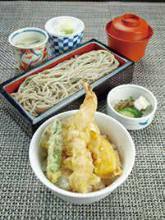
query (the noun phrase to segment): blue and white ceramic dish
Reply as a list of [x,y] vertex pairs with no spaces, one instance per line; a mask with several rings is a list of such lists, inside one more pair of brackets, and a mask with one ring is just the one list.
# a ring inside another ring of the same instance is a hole
[[45,25],[45,28],[49,35],[50,55],[56,56],[65,52],[66,51],[73,49],[74,49],[78,46],[79,46],[82,40],[84,32],[84,23],[79,19],[74,17],[66,16],[62,16],[58,17],[55,17],[47,21]]
[[[114,88],[110,91],[107,97],[107,113],[114,118],[119,121],[129,130],[137,130],[142,129],[150,125],[153,120],[157,107],[157,100],[155,96],[154,96],[152,92],[145,88],[144,87],[132,84],[124,84],[126,85],[121,85]],[[145,115],[141,117],[137,118],[131,118],[123,115],[117,112],[114,108],[115,105],[121,100],[125,100],[129,98],[130,96],[136,99],[141,96],[145,97],[147,99],[151,106],[151,110]]]

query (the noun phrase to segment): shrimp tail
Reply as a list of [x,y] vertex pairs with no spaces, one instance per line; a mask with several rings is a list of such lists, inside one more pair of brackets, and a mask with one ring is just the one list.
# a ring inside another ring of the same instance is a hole
[[87,119],[89,119],[86,121],[92,122],[94,119],[94,115],[96,111],[97,107],[97,98],[95,94],[92,90],[91,86],[88,83],[84,82],[83,84],[85,92],[86,92],[86,95],[84,101],[80,107],[80,112],[82,115],[83,116]]
[[78,125],[79,129],[83,129],[90,126],[91,122],[92,124],[94,120],[94,116],[97,108],[97,98],[95,94],[92,90],[92,89],[88,83],[84,82],[83,83],[84,89],[86,93],[86,95],[83,103],[81,104],[80,109],[76,115],[75,113],[74,119],[75,125]]
[[92,109],[90,110],[95,112],[97,108],[97,98],[91,87],[88,83],[84,82],[83,81],[83,86],[86,93],[86,95],[84,101],[80,107],[80,109],[85,107],[90,109]]

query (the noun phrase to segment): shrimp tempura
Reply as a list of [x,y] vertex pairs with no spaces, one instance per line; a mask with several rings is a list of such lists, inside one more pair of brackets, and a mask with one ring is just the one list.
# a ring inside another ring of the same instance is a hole
[[94,127],[94,115],[96,111],[97,105],[97,99],[95,94],[87,83],[84,83],[84,88],[86,92],[86,96],[82,105],[80,106],[80,110],[75,114],[64,122],[63,133],[64,141],[64,145],[65,151],[68,157],[64,160],[63,165],[65,169],[69,169],[72,173],[69,177],[69,182],[72,190],[78,192],[83,192],[81,193],[92,191],[92,187],[95,187],[101,183],[100,177],[96,176],[93,171],[94,171],[94,167],[92,157],[90,152],[87,147],[88,143],[90,139],[90,134],[91,126]]

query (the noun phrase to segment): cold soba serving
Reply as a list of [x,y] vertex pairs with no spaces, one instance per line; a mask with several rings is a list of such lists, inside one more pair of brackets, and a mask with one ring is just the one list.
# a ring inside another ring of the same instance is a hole
[[119,63],[112,53],[108,51],[104,50],[94,50],[75,57],[71,59],[58,64],[54,67],[50,69],[45,70],[37,74],[27,77],[24,82],[20,86],[16,92],[11,95],[23,106],[25,110],[32,114],[33,116],[37,116],[50,108],[61,100],[73,94],[83,87],[81,85],[82,80],[83,80],[89,83],[93,83],[98,79],[106,75],[118,67]]

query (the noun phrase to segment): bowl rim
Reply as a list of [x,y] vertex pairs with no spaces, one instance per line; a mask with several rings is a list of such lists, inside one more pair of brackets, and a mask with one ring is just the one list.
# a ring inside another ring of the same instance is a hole
[[[149,90],[146,88],[145,87],[134,84],[123,84],[125,85],[120,85],[116,87],[109,91],[107,98],[107,104],[108,108],[110,108],[112,112],[116,114],[118,116],[126,120],[131,121],[137,121],[149,118],[150,117],[155,114],[157,107],[157,100],[153,93]],[[128,87],[137,88],[140,90],[142,90],[149,94],[152,98],[154,102],[154,105],[152,111],[146,115],[138,118],[133,118],[126,116],[123,115],[117,112],[112,105],[110,101],[110,97],[113,91],[117,90],[121,88],[130,88]]]
[[[76,17],[70,16],[55,16],[57,17],[53,17],[48,20],[45,24],[45,29],[48,33],[54,37],[65,38],[71,38],[78,34],[83,32],[85,28],[85,26],[84,22],[80,19]],[[76,31],[75,33],[65,36],[66,35],[55,34],[49,30],[48,26],[52,21],[57,19],[58,18],[70,18],[74,20],[76,20],[81,24],[82,28],[81,27],[80,31]]]
[[[8,42],[14,47],[20,49],[25,49],[23,50],[29,49],[33,49],[38,48],[44,45],[48,42],[49,37],[46,31],[40,28],[36,27],[24,27],[26,28],[22,28],[15,31],[10,34],[8,38]],[[23,47],[17,46],[13,43],[12,38],[16,36],[13,35],[21,34],[23,32],[27,32],[29,31],[33,32],[37,32],[43,35],[45,35],[45,37],[44,41],[43,41],[39,44],[35,46],[31,47]]]
[[29,158],[31,167],[36,176],[44,186],[56,193],[60,195],[66,196],[70,198],[77,198],[81,199],[86,198],[92,198],[107,194],[111,192],[119,186],[123,184],[126,180],[130,174],[133,168],[135,160],[135,153],[136,155],[135,149],[135,145],[131,136],[124,126],[119,122],[115,119],[111,117],[110,116],[100,112],[97,112],[94,114],[102,117],[106,117],[109,121],[109,119],[118,124],[118,126],[122,128],[122,129],[125,133],[127,135],[128,139],[131,144],[132,148],[132,161],[131,159],[129,168],[123,176],[123,174],[116,179],[112,184],[100,190],[94,192],[84,193],[79,193],[67,191],[60,188],[55,185],[48,180],[46,176],[43,177],[45,177],[44,179],[38,175],[38,174],[35,169],[33,157],[35,157],[33,154],[33,147],[34,149],[33,143],[38,135],[42,130],[45,127],[54,119],[60,116],[69,116],[78,111],[79,110],[70,110],[72,111],[67,111],[56,115],[50,118],[41,125],[40,126],[36,131],[33,136],[30,143],[29,154]]

